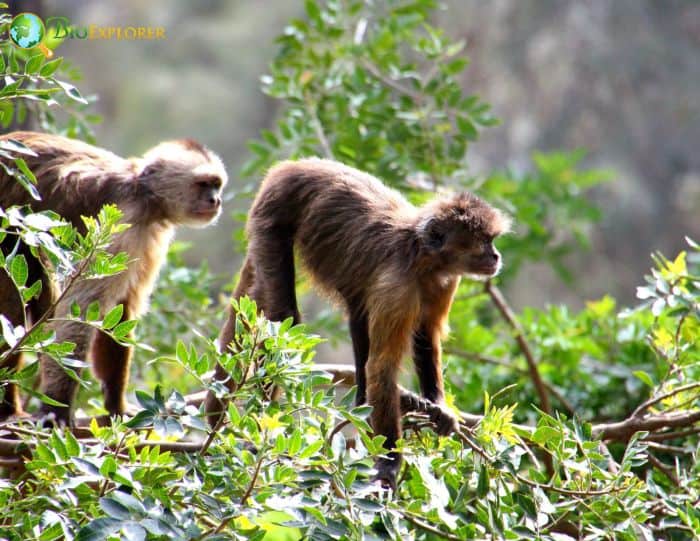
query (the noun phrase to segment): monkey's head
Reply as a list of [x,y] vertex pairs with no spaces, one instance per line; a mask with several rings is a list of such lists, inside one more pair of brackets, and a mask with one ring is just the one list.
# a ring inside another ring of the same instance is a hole
[[464,192],[433,201],[421,209],[421,218],[418,224],[418,230],[421,253],[431,271],[455,275],[467,274],[477,278],[486,278],[494,276],[499,272],[502,264],[500,254],[493,244],[494,238],[510,230],[510,218],[473,194]]
[[221,212],[222,190],[228,179],[225,169],[219,157],[202,145],[192,140],[186,139],[161,143],[148,151],[139,162],[139,184],[146,197],[152,198],[159,209],[164,219],[174,224],[183,224],[202,227],[217,219]]

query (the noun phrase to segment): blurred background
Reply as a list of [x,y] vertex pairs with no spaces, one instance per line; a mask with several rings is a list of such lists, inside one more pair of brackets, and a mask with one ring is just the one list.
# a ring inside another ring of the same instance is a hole
[[[530,264],[508,291],[516,306],[566,302],[577,306],[608,291],[624,303],[634,302],[634,289],[651,266],[650,253],[658,250],[670,257],[685,247],[684,234],[700,241],[700,3],[692,0],[490,0],[458,0],[445,2],[436,22],[457,39],[466,39],[471,65],[464,73],[463,88],[491,103],[502,124],[485,130],[469,151],[471,172],[476,175],[496,170],[527,169],[532,151],[583,148],[589,151],[583,165],[612,170],[612,180],[595,189],[593,197],[603,210],[603,220],[591,231],[592,251],[572,257],[579,278],[573,288],[563,284],[544,265]],[[15,2],[23,10],[40,12],[43,17],[66,16],[76,25],[164,26],[165,41],[67,40],[59,52],[83,71],[83,80],[76,83],[84,95],[98,94],[96,109],[104,120],[96,129],[97,143],[123,155],[139,154],[163,138],[194,137],[222,155],[230,174],[232,194],[259,180],[239,178],[240,165],[250,157],[245,143],[275,122],[277,104],[260,92],[260,79],[277,50],[274,40],[290,18],[304,16],[303,1],[241,0],[152,0],[148,2],[132,0],[48,0]],[[186,256],[193,264],[206,257],[212,270],[226,281],[237,271],[241,256],[233,251],[232,232],[238,226],[229,216],[212,229],[181,231],[178,236],[195,244]],[[229,211],[246,209],[251,200],[237,196],[227,203]]]

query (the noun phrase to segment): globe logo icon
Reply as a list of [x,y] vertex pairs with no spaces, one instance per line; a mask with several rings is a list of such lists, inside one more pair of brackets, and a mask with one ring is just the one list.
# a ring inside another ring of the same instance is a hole
[[9,34],[12,42],[20,48],[27,49],[38,47],[46,57],[51,57],[54,53],[44,45],[42,43],[45,33],[45,29],[44,24],[40,17],[32,13],[21,13],[14,17],[10,25]]

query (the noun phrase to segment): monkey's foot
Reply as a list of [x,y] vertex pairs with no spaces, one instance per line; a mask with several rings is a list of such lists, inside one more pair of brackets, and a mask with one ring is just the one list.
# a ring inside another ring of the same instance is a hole
[[398,472],[400,465],[400,459],[379,459],[376,464],[377,472],[373,478],[373,481],[379,484],[382,488],[396,490]]
[[40,410],[34,417],[41,426],[45,428],[50,428],[69,427],[73,426],[73,421],[71,413],[68,408],[58,408],[50,406],[43,406]]

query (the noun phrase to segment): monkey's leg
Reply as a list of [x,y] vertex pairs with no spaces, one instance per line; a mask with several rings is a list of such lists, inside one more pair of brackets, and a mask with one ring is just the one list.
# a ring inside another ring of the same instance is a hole
[[[245,259],[242,269],[239,282],[233,294],[233,299],[238,299],[243,296],[248,295],[257,302],[261,301],[254,296],[255,276],[255,268],[249,256]],[[217,397],[213,392],[209,391],[205,399],[204,408],[210,426],[215,426],[223,414],[226,407],[226,403]],[[234,338],[236,315],[231,306],[228,306],[226,313],[226,320],[221,330],[219,337],[219,347],[221,351],[225,351],[229,346]],[[214,379],[217,381],[224,382],[230,392],[235,391],[235,386],[233,381],[230,376],[222,366],[216,363]]]
[[366,403],[366,390],[367,380],[365,371],[369,353],[369,340],[367,314],[358,310],[355,314],[351,314],[349,324],[355,362],[357,391],[356,398],[356,404],[359,405]]
[[[371,416],[371,425],[375,433],[386,437],[384,447],[390,450],[387,457],[377,460],[377,478],[395,487],[397,474],[401,463],[401,454],[394,450],[401,431],[401,417],[399,387],[397,381],[401,360],[410,340],[415,316],[410,303],[389,296],[386,302],[373,305],[368,319],[369,335],[369,357],[365,368],[367,385],[367,401],[373,408]],[[393,304],[394,309],[389,311]]]
[[[422,395],[438,407],[430,410],[431,420],[435,423],[438,434],[447,435],[455,431],[458,425],[457,417],[444,406],[444,394],[441,365],[441,349],[439,332],[424,323],[413,335],[413,355],[416,371],[419,379]],[[408,402],[404,397],[404,402]]]
[[401,454],[393,450],[400,435],[400,406],[397,382],[397,374],[398,370],[396,361],[370,355],[366,368],[367,374],[367,394],[368,402],[373,408],[371,416],[371,425],[375,434],[386,436],[384,447],[390,450],[386,458],[378,459],[376,466],[378,479],[389,484],[394,489],[396,485],[396,479],[401,463]]
[[[13,326],[24,325],[24,307],[11,279],[4,270],[0,270],[0,314],[4,315]],[[21,405],[17,387],[13,384],[0,380],[0,392],[4,393],[0,405],[0,421],[12,415],[21,413]],[[6,368],[13,372],[21,368],[22,360],[22,353],[15,353],[2,360],[0,368]],[[0,349],[0,355],[9,349],[8,345],[4,344]]]
[[[72,420],[72,407],[78,387],[77,379],[83,371],[79,368],[65,368],[47,355],[43,354],[38,357],[41,365],[41,375],[40,392],[53,399],[67,406],[58,406],[42,403],[40,413],[43,418],[53,416],[53,420],[59,424],[69,425]],[[71,322],[67,323],[61,322],[56,328],[56,342],[63,342],[69,341],[76,344],[72,357],[83,362],[87,357],[88,346],[94,331],[83,324]],[[68,375],[67,370],[74,372],[74,376]]]
[[295,288],[295,273],[292,235],[273,230],[263,235],[259,235],[251,244],[249,250],[252,256],[251,262],[255,267],[255,281],[251,295],[269,320],[276,321],[283,321],[289,317],[293,318],[295,324],[299,323],[301,319],[297,304]]
[[[126,403],[125,396],[129,375],[129,370],[132,353],[132,347],[122,345],[113,340],[110,336],[100,331],[97,331],[92,342],[92,349],[91,354],[95,376],[100,380],[104,398],[105,407],[110,415],[120,415],[126,412]],[[122,321],[128,320],[131,316],[127,301],[120,302],[124,307]]]
[[[40,415],[45,418],[53,416],[56,423],[69,425],[72,420],[72,407],[78,387],[78,380],[82,370],[78,368],[65,368],[47,355],[42,354],[38,357],[41,365],[41,378],[40,391],[49,397],[67,406],[56,406],[43,403],[40,408]],[[56,318],[66,318],[70,312],[71,307],[75,302],[80,306],[83,314],[91,302],[98,301],[101,307],[107,306],[108,293],[114,291],[114,282],[108,278],[101,280],[90,280],[77,285],[72,295],[67,295],[58,305],[55,310]],[[94,330],[82,322],[58,321],[53,323],[56,333],[56,342],[71,342],[76,345],[71,357],[80,361],[85,361],[88,356],[89,347],[94,334]]]

